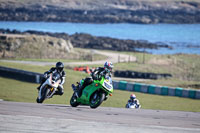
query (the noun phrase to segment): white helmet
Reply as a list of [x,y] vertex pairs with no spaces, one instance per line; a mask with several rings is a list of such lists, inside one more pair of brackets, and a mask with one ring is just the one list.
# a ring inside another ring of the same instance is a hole
[[135,94],[131,94],[130,97],[130,99],[135,99],[136,97],[136,95]]

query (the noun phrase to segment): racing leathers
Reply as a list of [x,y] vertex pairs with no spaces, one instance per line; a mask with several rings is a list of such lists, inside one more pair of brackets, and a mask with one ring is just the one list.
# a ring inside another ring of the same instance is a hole
[[63,95],[64,91],[63,85],[65,82],[66,73],[62,70],[61,72],[56,69],[56,67],[52,67],[50,70],[44,73],[44,76],[39,87],[37,89],[39,90],[42,85],[47,79],[49,74],[52,73],[58,72],[59,73],[61,78],[61,82],[60,82],[58,87],[57,90],[54,95]]
[[97,68],[93,71],[91,75],[94,80],[101,80],[102,76],[107,76],[111,77],[112,75],[110,71],[106,71],[106,69],[102,67],[99,67]]
[[129,99],[126,105],[126,108],[131,108],[132,105],[135,105],[135,108],[140,108],[141,106],[138,99],[134,98],[136,99]]
[[78,97],[81,97],[83,89],[87,86],[91,84],[93,81],[94,80],[101,80],[102,76],[107,76],[107,75],[111,77],[111,72],[104,71],[106,70],[102,67],[99,67],[97,68],[91,73],[91,77],[89,77],[85,78],[83,85],[81,87],[80,85],[76,87],[78,92],[77,93]]

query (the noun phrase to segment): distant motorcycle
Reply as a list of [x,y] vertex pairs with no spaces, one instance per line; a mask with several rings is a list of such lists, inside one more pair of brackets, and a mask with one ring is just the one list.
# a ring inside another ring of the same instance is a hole
[[36,98],[37,103],[41,103],[46,99],[48,99],[52,97],[57,90],[57,86],[58,88],[60,81],[61,83],[61,78],[60,74],[56,72],[57,73],[52,73],[49,75],[48,76],[47,80],[44,82],[40,88],[37,99]]
[[125,107],[128,108],[136,109],[140,109],[141,107],[141,105],[134,103],[127,103]]
[[[102,102],[108,98],[108,95],[112,96],[113,88],[112,81],[110,77],[108,76],[106,77],[101,77],[103,78],[99,81],[100,80],[94,80],[93,83],[85,87],[83,90],[81,97],[77,97],[75,93],[75,91],[73,94],[71,98],[70,103],[72,107],[76,107],[81,104],[84,105],[88,105],[92,108],[97,108]],[[84,80],[80,80],[82,81],[78,84],[83,84],[84,82]],[[73,88],[72,88],[73,90],[75,89]]]

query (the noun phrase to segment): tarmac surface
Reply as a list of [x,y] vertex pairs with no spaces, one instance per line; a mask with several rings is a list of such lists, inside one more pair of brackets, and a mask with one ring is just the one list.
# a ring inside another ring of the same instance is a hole
[[68,105],[48,104],[26,103],[18,102],[0,101],[0,133],[14,133],[18,132],[27,133],[45,133],[49,132],[64,133],[103,133],[101,132],[108,133],[153,133],[200,133],[200,112],[192,112],[170,111],[157,110],[135,109],[118,108],[104,107],[99,107],[96,109],[92,109],[87,106],[79,106],[75,108]]

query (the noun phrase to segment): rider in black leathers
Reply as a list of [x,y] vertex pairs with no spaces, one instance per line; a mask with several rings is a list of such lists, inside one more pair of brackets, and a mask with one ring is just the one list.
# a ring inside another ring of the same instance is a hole
[[47,79],[49,74],[51,73],[58,72],[60,74],[61,78],[61,82],[58,87],[57,90],[54,95],[63,95],[64,91],[63,85],[65,81],[66,74],[63,69],[64,68],[64,64],[61,62],[57,62],[56,65],[56,67],[53,67],[48,71],[44,73],[44,76],[39,87],[37,87],[38,91],[42,85]]
[[89,77],[85,78],[84,82],[82,86],[80,84],[76,87],[73,83],[72,86],[72,87],[75,91],[75,93],[77,97],[81,97],[83,89],[88,85],[92,83],[94,79],[95,80],[101,80],[102,76],[106,76],[107,75],[111,77],[112,73],[112,70],[114,66],[113,65],[111,62],[105,62],[104,67],[99,67],[94,70],[91,75],[91,77]]

